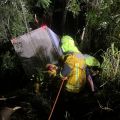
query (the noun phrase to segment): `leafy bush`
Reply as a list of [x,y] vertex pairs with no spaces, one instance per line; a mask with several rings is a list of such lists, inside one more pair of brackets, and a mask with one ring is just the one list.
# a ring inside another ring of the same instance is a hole
[[69,0],[68,5],[67,3],[67,7],[66,5],[68,11],[72,12],[74,17],[78,15],[80,10],[80,8],[79,3],[80,5],[79,1],[75,0]]
[[2,61],[1,70],[12,69],[15,67],[15,62],[14,64],[15,60],[14,62],[15,57],[10,55],[10,52],[8,51],[3,55],[2,56]]
[[[88,11],[86,17],[87,21],[86,30],[86,37],[85,35],[86,41],[88,41],[89,42],[88,44],[89,50],[91,46],[89,45],[91,44],[90,42],[92,42],[92,45],[95,45],[91,47],[96,50],[102,49],[101,48],[105,50],[106,49],[111,45],[112,42],[117,43],[117,47],[120,48],[120,39],[119,35],[120,23],[120,11],[119,7],[120,5],[120,1],[118,0],[111,0],[109,1],[105,0],[102,0],[98,1],[94,1],[90,2],[90,0],[88,6]],[[104,43],[104,47],[103,45]]]
[[0,28],[1,33],[0,34],[0,38],[5,39],[3,40],[8,40],[12,38],[10,37],[15,37],[20,35],[28,31],[28,22],[29,22],[32,20],[32,16],[29,12],[29,10],[27,6],[27,3],[23,0],[18,0],[20,1],[15,0],[13,1],[7,1],[3,4],[0,5],[0,12],[4,14],[0,14],[0,19],[1,23]]
[[51,3],[51,0],[38,0],[37,3],[38,8],[39,7],[43,7],[45,9],[49,7]]

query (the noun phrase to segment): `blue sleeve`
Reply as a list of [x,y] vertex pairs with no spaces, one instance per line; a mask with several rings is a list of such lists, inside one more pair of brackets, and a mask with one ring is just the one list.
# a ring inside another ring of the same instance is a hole
[[90,74],[89,70],[90,69],[86,68],[86,76],[89,76]]
[[71,70],[71,68],[66,64],[64,64],[63,69],[61,71],[61,75],[64,76],[68,76],[70,74]]
[[91,77],[91,81],[92,79],[92,77],[88,68],[86,68],[86,77],[89,77],[87,76]]

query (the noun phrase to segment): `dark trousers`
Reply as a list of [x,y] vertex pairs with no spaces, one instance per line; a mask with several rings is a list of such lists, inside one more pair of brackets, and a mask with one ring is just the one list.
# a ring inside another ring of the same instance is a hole
[[[82,92],[78,93],[72,93],[65,90],[62,90],[58,100],[57,102],[51,118],[53,118],[50,120],[66,120],[65,117],[70,117],[70,119],[68,120],[78,120],[80,119],[76,117],[79,116],[78,113],[79,115],[78,111],[79,113],[81,109],[80,108],[80,107],[82,103],[80,103],[82,96],[83,93]],[[66,116],[66,114],[67,113],[70,115]]]

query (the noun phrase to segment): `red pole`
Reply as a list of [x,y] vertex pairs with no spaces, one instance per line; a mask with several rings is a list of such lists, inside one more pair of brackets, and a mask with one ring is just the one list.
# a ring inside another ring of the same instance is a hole
[[54,103],[51,111],[49,116],[48,120],[50,120],[54,110],[56,104],[60,94],[64,81],[63,79],[62,82],[57,95]]

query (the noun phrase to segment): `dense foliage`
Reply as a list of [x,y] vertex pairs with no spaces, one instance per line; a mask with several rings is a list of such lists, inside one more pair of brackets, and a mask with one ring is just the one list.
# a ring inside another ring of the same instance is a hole
[[5,39],[9,40],[13,37],[15,37],[24,33],[28,31],[29,31],[28,28],[28,22],[31,21],[32,17],[26,5],[26,2],[24,1],[18,0],[20,1],[7,1],[0,5],[0,12],[2,13],[0,17],[1,24],[0,26],[1,34],[0,32],[0,37],[1,39]]
[[[119,43],[120,45],[119,37],[120,19],[119,13],[120,14],[119,8],[120,4],[119,0],[109,0],[111,1],[103,0],[99,0],[101,1],[97,1],[89,2],[87,16],[86,33],[86,40],[89,44],[88,48],[89,47],[90,49],[90,46],[94,46],[93,50],[94,49],[97,50],[103,48],[102,49],[106,48],[105,49],[110,46],[112,42],[115,42],[120,49]],[[103,43],[105,45],[102,47]],[[85,43],[86,45],[86,42]]]
[[[45,23],[55,31],[61,38],[61,35],[66,33],[72,35],[73,38],[76,38],[76,42],[79,48],[85,53],[89,53],[96,56],[100,60],[101,64],[101,68],[100,75],[95,78],[96,88],[97,86],[97,92],[94,97],[87,93],[84,97],[80,99],[82,104],[80,104],[83,110],[83,116],[77,115],[81,118],[85,120],[96,120],[103,119],[107,116],[111,120],[120,119],[119,114],[120,106],[119,108],[120,100],[120,80],[119,82],[120,76],[120,0],[80,0],[65,0],[61,1],[57,0],[0,0],[0,22],[1,20],[0,29],[0,81],[1,95],[3,95],[5,90],[8,95],[12,93],[8,91],[12,89],[18,89],[22,86],[23,89],[14,93],[16,95],[20,94],[20,96],[12,102],[8,100],[8,105],[17,103],[23,107],[23,118],[19,118],[22,120],[27,116],[27,120],[38,120],[42,119],[46,119],[51,106],[51,93],[47,90],[50,86],[45,73],[39,69],[35,76],[31,76],[31,81],[27,78],[25,74],[20,61],[15,53],[10,41],[13,38],[21,35],[33,29],[37,28],[40,24]],[[35,14],[40,22],[36,26],[35,19]],[[68,112],[66,119],[72,119]],[[110,118],[109,115],[113,115],[117,118]],[[40,93],[33,90],[40,90]],[[81,16],[85,18],[81,20]],[[30,26],[32,22],[33,26]],[[19,99],[23,101],[21,103]],[[41,117],[43,112],[43,118]],[[87,108],[89,104],[89,109]],[[37,88],[40,87],[40,89]]]

